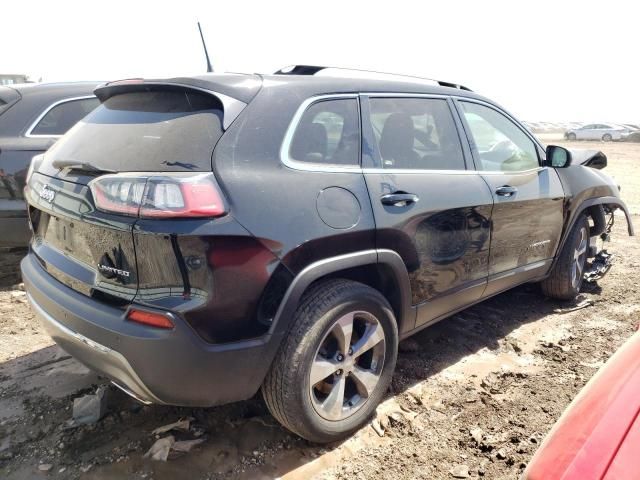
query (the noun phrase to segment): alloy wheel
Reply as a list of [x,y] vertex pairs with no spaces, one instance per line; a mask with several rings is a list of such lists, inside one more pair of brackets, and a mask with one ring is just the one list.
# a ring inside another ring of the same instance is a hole
[[309,372],[310,393],[312,404],[317,413],[326,420],[339,421],[351,416],[363,407],[378,385],[384,364],[386,347],[383,327],[376,317],[366,311],[354,311],[340,317],[331,327],[323,339],[316,353]]

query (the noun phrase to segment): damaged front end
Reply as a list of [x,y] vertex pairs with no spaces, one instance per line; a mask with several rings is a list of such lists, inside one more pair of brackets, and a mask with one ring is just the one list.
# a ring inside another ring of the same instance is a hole
[[[615,259],[615,255],[611,253],[605,248],[605,244],[609,242],[611,233],[615,221],[614,210],[607,205],[602,207],[603,215],[605,215],[607,220],[603,231],[596,234],[590,237],[589,252],[587,263],[584,270],[583,277],[585,282],[594,283],[601,279],[608,273],[612,266]],[[597,227],[597,221],[595,221],[592,230]]]
[[[547,157],[559,176],[565,192],[567,203],[567,225],[573,225],[581,215],[586,215],[590,221],[588,250],[583,276],[584,282],[593,283],[602,278],[608,273],[615,260],[615,255],[605,248],[610,239],[616,216],[616,210],[620,210],[624,215],[627,225],[628,235],[633,236],[634,230],[630,213],[620,195],[621,189],[617,182],[603,171],[607,165],[607,157],[602,151],[592,150],[565,149],[561,147],[549,146],[547,150]],[[571,229],[566,227],[563,243]]]

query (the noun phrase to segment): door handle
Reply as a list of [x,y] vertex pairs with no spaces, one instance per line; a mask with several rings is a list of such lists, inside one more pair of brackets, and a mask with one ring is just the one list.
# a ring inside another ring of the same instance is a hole
[[513,194],[517,193],[517,189],[518,188],[506,185],[500,187],[496,189],[495,193],[500,196],[505,196],[509,197],[515,195]]
[[419,200],[418,196],[414,194],[402,192],[396,192],[398,193],[387,194],[381,197],[381,203],[385,205],[396,206],[406,206],[415,203]]

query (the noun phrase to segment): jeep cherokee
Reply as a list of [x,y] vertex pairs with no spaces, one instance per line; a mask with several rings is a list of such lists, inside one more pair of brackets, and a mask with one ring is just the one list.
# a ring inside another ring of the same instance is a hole
[[129,80],[104,84],[94,91],[101,104],[44,154],[33,160],[25,189],[33,238],[21,267],[29,299],[53,339],[69,353],[142,402],[188,406],[212,406],[250,398],[260,390],[270,411],[286,428],[315,443],[340,440],[366,423],[388,388],[396,361],[399,341],[459,310],[525,282],[540,282],[545,295],[569,300],[577,294],[585,275],[600,276],[610,267],[610,255],[598,247],[598,238],[607,236],[617,208],[626,213],[629,233],[634,233],[617,185],[601,171],[607,158],[596,152],[583,157],[554,145],[546,149],[516,120],[496,104],[460,86],[442,82],[304,66],[271,75],[218,74],[162,80]]

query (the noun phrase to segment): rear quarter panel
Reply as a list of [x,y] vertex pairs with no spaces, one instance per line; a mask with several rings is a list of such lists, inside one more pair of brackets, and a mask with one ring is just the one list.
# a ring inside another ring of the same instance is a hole
[[[316,260],[375,247],[375,225],[367,189],[362,172],[345,173],[311,172],[289,168],[280,162],[280,149],[286,131],[297,108],[308,97],[303,89],[287,93],[285,84],[263,89],[220,141],[214,153],[214,170],[230,205],[231,214],[249,231],[263,242],[294,275]],[[317,201],[322,191],[330,187],[339,187],[352,193],[357,201],[359,213],[353,226],[346,228],[334,228],[325,223],[318,214]]]

